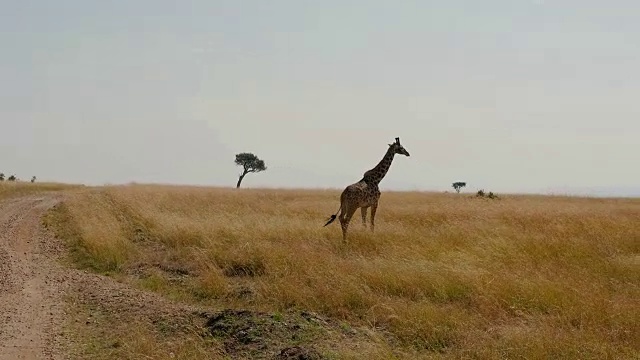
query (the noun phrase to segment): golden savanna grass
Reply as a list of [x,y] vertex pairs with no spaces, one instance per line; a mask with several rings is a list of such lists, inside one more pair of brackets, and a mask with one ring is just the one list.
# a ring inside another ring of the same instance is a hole
[[77,264],[163,294],[177,301],[210,305],[217,308],[241,308],[278,313],[293,309],[311,310],[352,327],[369,329],[372,339],[360,353],[346,340],[324,351],[335,358],[435,358],[514,359],[519,358],[606,359],[637,358],[640,350],[640,199],[597,199],[539,196],[506,196],[496,201],[464,195],[411,192],[383,192],[377,217],[375,234],[363,229],[358,211],[353,218],[347,244],[342,243],[339,223],[323,227],[325,219],[338,208],[340,190],[284,190],[230,189],[137,185],[86,189],[72,194],[58,210],[57,234],[69,241]]
[[34,183],[18,181],[14,182],[5,180],[0,182],[0,200],[16,197],[30,195],[45,192],[49,192],[73,189],[83,187],[80,185],[73,185],[57,183],[43,182],[45,183],[37,182]]

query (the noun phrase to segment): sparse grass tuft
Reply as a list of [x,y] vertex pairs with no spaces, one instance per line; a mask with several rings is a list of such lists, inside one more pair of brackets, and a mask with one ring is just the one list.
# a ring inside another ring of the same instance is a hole
[[447,194],[388,192],[382,197],[374,234],[364,230],[358,213],[352,221],[348,244],[342,244],[339,225],[322,228],[324,218],[338,205],[339,191],[226,189],[159,186],[122,186],[79,191],[52,214],[59,235],[71,242],[77,264],[104,273],[117,274],[130,282],[182,301],[281,314],[294,310],[314,311],[344,325],[347,329],[366,329],[369,339],[344,337],[341,343],[323,353],[332,359],[361,358],[547,358],[588,359],[637,357],[640,350],[640,307],[640,199],[596,199],[515,195],[488,202]]

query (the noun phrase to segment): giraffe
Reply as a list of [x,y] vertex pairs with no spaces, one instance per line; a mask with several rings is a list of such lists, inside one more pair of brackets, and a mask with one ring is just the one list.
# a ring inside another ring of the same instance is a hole
[[382,160],[373,168],[365,172],[361,180],[346,187],[343,191],[340,198],[340,207],[336,214],[332,215],[328,221],[324,226],[331,224],[336,218],[340,214],[339,218],[341,225],[343,237],[343,242],[346,242],[347,230],[351,219],[357,209],[360,208],[364,227],[366,228],[366,217],[368,208],[371,207],[370,224],[370,228],[373,233],[374,229],[374,221],[381,193],[378,186],[381,180],[385,177],[396,154],[410,156],[409,152],[401,145],[399,137],[396,137],[394,143],[390,144]]

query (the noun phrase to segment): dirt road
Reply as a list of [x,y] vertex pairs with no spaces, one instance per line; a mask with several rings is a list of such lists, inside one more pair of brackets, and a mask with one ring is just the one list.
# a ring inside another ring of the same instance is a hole
[[61,199],[56,195],[44,194],[0,201],[0,359],[57,359],[62,358],[60,353],[63,294],[61,282],[61,268],[50,254],[55,251],[55,245],[50,242],[41,225],[41,216]]

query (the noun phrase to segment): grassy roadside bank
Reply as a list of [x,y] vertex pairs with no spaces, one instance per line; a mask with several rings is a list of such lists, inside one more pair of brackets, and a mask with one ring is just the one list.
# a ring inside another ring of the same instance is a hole
[[[46,222],[69,244],[75,266],[108,275],[133,286],[156,292],[174,301],[220,309],[249,310],[233,319],[262,330],[255,337],[269,349],[289,343],[311,346],[326,358],[569,358],[629,358],[638,354],[640,314],[636,299],[640,297],[640,200],[528,196],[511,196],[498,200],[478,199],[462,195],[397,192],[384,193],[377,217],[375,235],[363,230],[358,213],[352,221],[350,243],[341,244],[339,225],[322,228],[323,220],[337,208],[339,192],[315,190],[245,190],[141,185],[89,189],[72,194],[47,216]],[[296,324],[307,324],[296,317],[306,311],[324,321],[317,332],[311,331],[302,339],[289,339],[295,331],[277,330],[277,321],[285,318]],[[236,332],[218,333],[218,342],[199,344],[221,349],[231,357],[256,350],[238,340]]]

